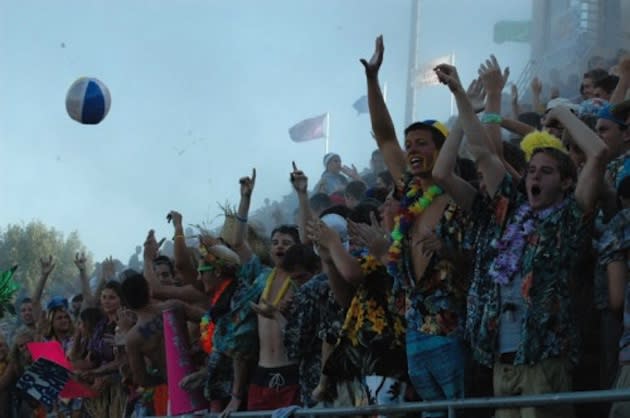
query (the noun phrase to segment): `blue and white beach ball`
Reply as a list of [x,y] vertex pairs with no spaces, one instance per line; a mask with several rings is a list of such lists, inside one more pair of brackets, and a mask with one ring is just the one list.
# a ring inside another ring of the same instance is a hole
[[98,124],[104,119],[110,109],[111,99],[110,93],[107,87],[100,81],[94,78],[82,77],[74,82],[68,91],[66,98],[66,108],[70,117],[76,121],[83,124]]

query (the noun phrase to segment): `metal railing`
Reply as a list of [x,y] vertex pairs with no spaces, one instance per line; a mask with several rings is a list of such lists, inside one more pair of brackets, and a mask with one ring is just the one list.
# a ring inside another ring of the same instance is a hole
[[[553,406],[597,402],[630,401],[630,388],[610,390],[555,393],[537,395],[482,398],[476,398],[442,401],[404,403],[385,405],[374,405],[363,407],[345,407],[300,409],[293,413],[293,417],[320,417],[396,415],[425,411],[448,410],[448,418],[455,418],[456,410],[486,408],[511,408],[518,407]],[[258,418],[271,417],[274,411],[248,411],[233,413],[229,416],[235,418]],[[218,414],[204,413],[206,414],[190,414],[176,416],[180,418],[211,418],[218,417]],[[176,418],[172,417],[151,417],[154,418]]]

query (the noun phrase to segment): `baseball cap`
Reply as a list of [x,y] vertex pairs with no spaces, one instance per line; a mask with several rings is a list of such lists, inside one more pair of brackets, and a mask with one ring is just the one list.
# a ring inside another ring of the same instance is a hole
[[597,115],[598,119],[603,119],[611,121],[617,124],[625,127],[627,124],[625,123],[625,119],[623,120],[617,117],[612,111],[613,107],[610,104],[605,106],[600,109]]
[[46,308],[48,311],[61,308],[68,309],[69,306],[68,301],[65,297],[61,296],[53,296],[48,303]]

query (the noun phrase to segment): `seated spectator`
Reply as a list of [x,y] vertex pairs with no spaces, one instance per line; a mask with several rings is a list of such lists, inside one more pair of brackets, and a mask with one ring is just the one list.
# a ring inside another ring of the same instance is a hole
[[315,190],[330,195],[335,192],[339,191],[343,191],[348,182],[347,178],[342,173],[342,166],[341,157],[337,154],[333,153],[329,153],[324,156],[323,162],[325,169],[318,184],[315,186]]

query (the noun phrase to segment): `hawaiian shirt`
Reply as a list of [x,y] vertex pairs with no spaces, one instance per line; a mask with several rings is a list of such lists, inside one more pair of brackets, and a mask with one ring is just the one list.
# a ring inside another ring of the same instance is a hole
[[462,334],[464,329],[466,296],[468,291],[467,268],[467,259],[464,236],[470,222],[468,216],[453,203],[449,203],[435,229],[437,236],[442,239],[442,244],[448,253],[456,257],[445,257],[435,253],[432,257],[426,270],[421,279],[415,279],[410,243],[410,235],[403,240],[402,256],[403,262],[402,277],[395,277],[394,288],[396,292],[403,290],[405,294],[407,328],[415,329],[423,333],[432,335],[451,336]]
[[406,326],[404,316],[404,298],[402,294],[396,295],[393,291],[393,279],[388,273],[386,267],[373,256],[366,253],[357,257],[365,277],[357,289],[346,314],[339,338],[324,370],[327,375],[334,375],[346,380],[358,377],[374,375],[396,377],[405,376],[407,367],[405,334]]
[[[627,255],[630,248],[630,209],[624,209],[611,219],[598,242],[598,248],[599,256],[598,263],[604,270],[608,264],[618,261],[624,261],[630,268],[630,259]],[[622,336],[619,343],[619,359],[620,363],[625,363],[630,362],[630,284],[626,283],[625,293],[623,321],[624,328]]]
[[299,380],[301,391],[301,402],[308,407],[316,403],[311,396],[313,391],[319,383],[322,369],[321,361],[322,341],[330,340],[335,341],[340,330],[344,310],[335,302],[326,274],[320,274],[313,277],[306,283],[296,290],[284,330],[284,343],[289,359],[299,362]]
[[[514,364],[535,364],[549,357],[567,356],[573,363],[577,363],[579,338],[571,292],[571,274],[586,240],[589,236],[590,220],[579,207],[574,197],[569,197],[565,205],[542,220],[538,221],[535,232],[528,237],[521,261],[520,273],[524,277],[521,291],[527,306],[521,329],[521,341],[517,350]],[[482,364],[492,368],[497,345],[501,307],[499,285],[492,280],[487,272],[498,252],[490,243],[501,238],[505,228],[514,218],[516,211],[527,199],[525,194],[518,190],[510,175],[506,175],[486,212],[477,211],[476,216],[484,219],[480,239],[476,246],[482,250],[477,253],[468,306],[467,332],[474,356]]]
[[272,269],[262,264],[258,256],[254,256],[242,266],[238,274],[238,286],[233,295],[230,304],[230,312],[220,317],[215,324],[215,333],[213,339],[213,350],[230,356],[249,359],[257,356],[258,350],[257,316],[251,307],[250,302],[257,302],[262,294],[267,278]]
[[609,162],[606,169],[606,177],[610,179],[613,185],[616,189],[624,178],[630,174],[630,151],[627,152]]

